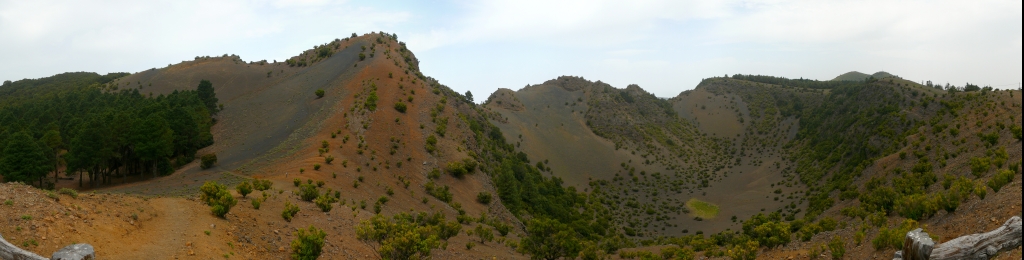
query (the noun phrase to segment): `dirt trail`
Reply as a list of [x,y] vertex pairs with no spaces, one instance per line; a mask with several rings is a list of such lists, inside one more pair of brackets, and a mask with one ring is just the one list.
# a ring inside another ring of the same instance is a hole
[[152,205],[157,212],[157,217],[140,229],[127,234],[127,243],[135,246],[112,252],[104,252],[104,258],[113,259],[173,259],[175,255],[181,254],[186,244],[186,233],[197,214],[194,208],[187,205],[188,201],[177,198],[160,198],[152,200]]

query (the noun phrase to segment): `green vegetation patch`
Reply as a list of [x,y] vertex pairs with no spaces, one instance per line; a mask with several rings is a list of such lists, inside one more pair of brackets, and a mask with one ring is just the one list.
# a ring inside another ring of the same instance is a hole
[[699,200],[694,198],[686,202],[686,206],[690,209],[692,215],[704,219],[712,219],[716,218],[720,211],[719,206],[711,203]]

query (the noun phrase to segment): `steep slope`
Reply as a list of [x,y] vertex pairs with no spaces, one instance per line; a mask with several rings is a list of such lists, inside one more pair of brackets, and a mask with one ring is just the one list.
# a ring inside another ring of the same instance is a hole
[[[474,139],[488,136],[486,131],[478,134],[471,129],[470,118],[481,118],[467,99],[419,73],[416,58],[391,34],[375,33],[322,45],[284,63],[242,62],[236,57],[206,58],[127,76],[105,86],[110,91],[132,88],[153,97],[193,88],[202,80],[212,81],[222,107],[213,130],[215,144],[199,154],[217,154],[220,159],[213,169],[200,169],[197,161],[166,177],[100,189],[103,194],[89,195],[90,203],[64,197],[71,203],[112,208],[101,211],[105,219],[139,222],[129,214],[108,215],[134,206],[110,202],[122,193],[187,197],[138,201],[138,211],[153,212],[152,218],[141,218],[146,224],[159,226],[139,233],[147,237],[175,238],[159,251],[146,254],[113,253],[109,250],[143,250],[139,235],[121,236],[135,226],[111,226],[92,236],[82,236],[80,241],[94,244],[104,256],[133,255],[135,259],[199,257],[288,258],[295,229],[312,226],[326,230],[328,239],[323,258],[365,258],[375,254],[372,244],[358,242],[355,226],[379,214],[386,216],[417,212],[438,213],[463,230],[485,227],[494,231],[497,241],[478,239],[459,231],[431,254],[440,258],[488,258],[496,256],[521,257],[503,241],[523,236],[521,223],[497,200],[481,204],[478,194],[497,195],[488,174],[480,174],[495,164],[483,162],[460,179],[448,174],[450,162],[468,162],[485,155]],[[239,203],[222,219],[211,216],[208,206],[194,200],[200,185],[213,180],[234,189],[235,185],[251,178],[270,180],[274,188],[244,197],[232,191]],[[331,211],[300,199],[300,184],[310,184],[319,194],[336,198]],[[290,222],[281,217],[287,204],[298,205],[300,212]],[[48,231],[59,236],[73,232],[74,227],[54,224]],[[181,210],[196,221],[180,222],[166,208]],[[5,234],[21,234],[23,224],[12,224],[0,229]],[[42,241],[44,234],[18,236],[12,242]],[[173,229],[158,227],[169,221],[176,223]],[[314,94],[319,88],[326,92],[322,99]],[[99,217],[100,213],[91,211],[82,215]],[[34,201],[47,200],[41,193]],[[50,247],[36,248],[46,254]],[[17,205],[38,205],[19,201]]]

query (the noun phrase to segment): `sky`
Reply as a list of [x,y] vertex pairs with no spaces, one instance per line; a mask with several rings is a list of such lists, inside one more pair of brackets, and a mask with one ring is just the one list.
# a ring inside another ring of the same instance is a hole
[[499,88],[517,89],[567,75],[605,82],[620,88],[635,83],[658,96],[673,97],[700,84],[701,79],[736,74],[752,74],[827,80],[850,71],[870,73],[886,71],[910,80],[962,85],[968,83],[999,88],[1018,88],[1022,72],[1022,0],[699,0],[420,0],[416,1],[290,0],[0,0],[0,81],[46,77],[65,72],[138,72],[190,60],[197,56],[239,55],[245,61],[272,60],[282,61],[316,45],[356,33],[383,32],[396,33],[420,59],[422,72],[459,92],[470,91],[483,98]]

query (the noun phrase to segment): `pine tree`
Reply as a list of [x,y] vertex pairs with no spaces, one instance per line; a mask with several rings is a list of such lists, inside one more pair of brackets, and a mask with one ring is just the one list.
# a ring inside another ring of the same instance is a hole
[[0,172],[4,172],[5,181],[12,182],[23,182],[27,183],[38,180],[41,188],[43,185],[43,178],[52,170],[52,166],[46,156],[44,148],[35,140],[31,136],[24,132],[20,132],[12,136],[3,152],[3,156],[0,160]]

